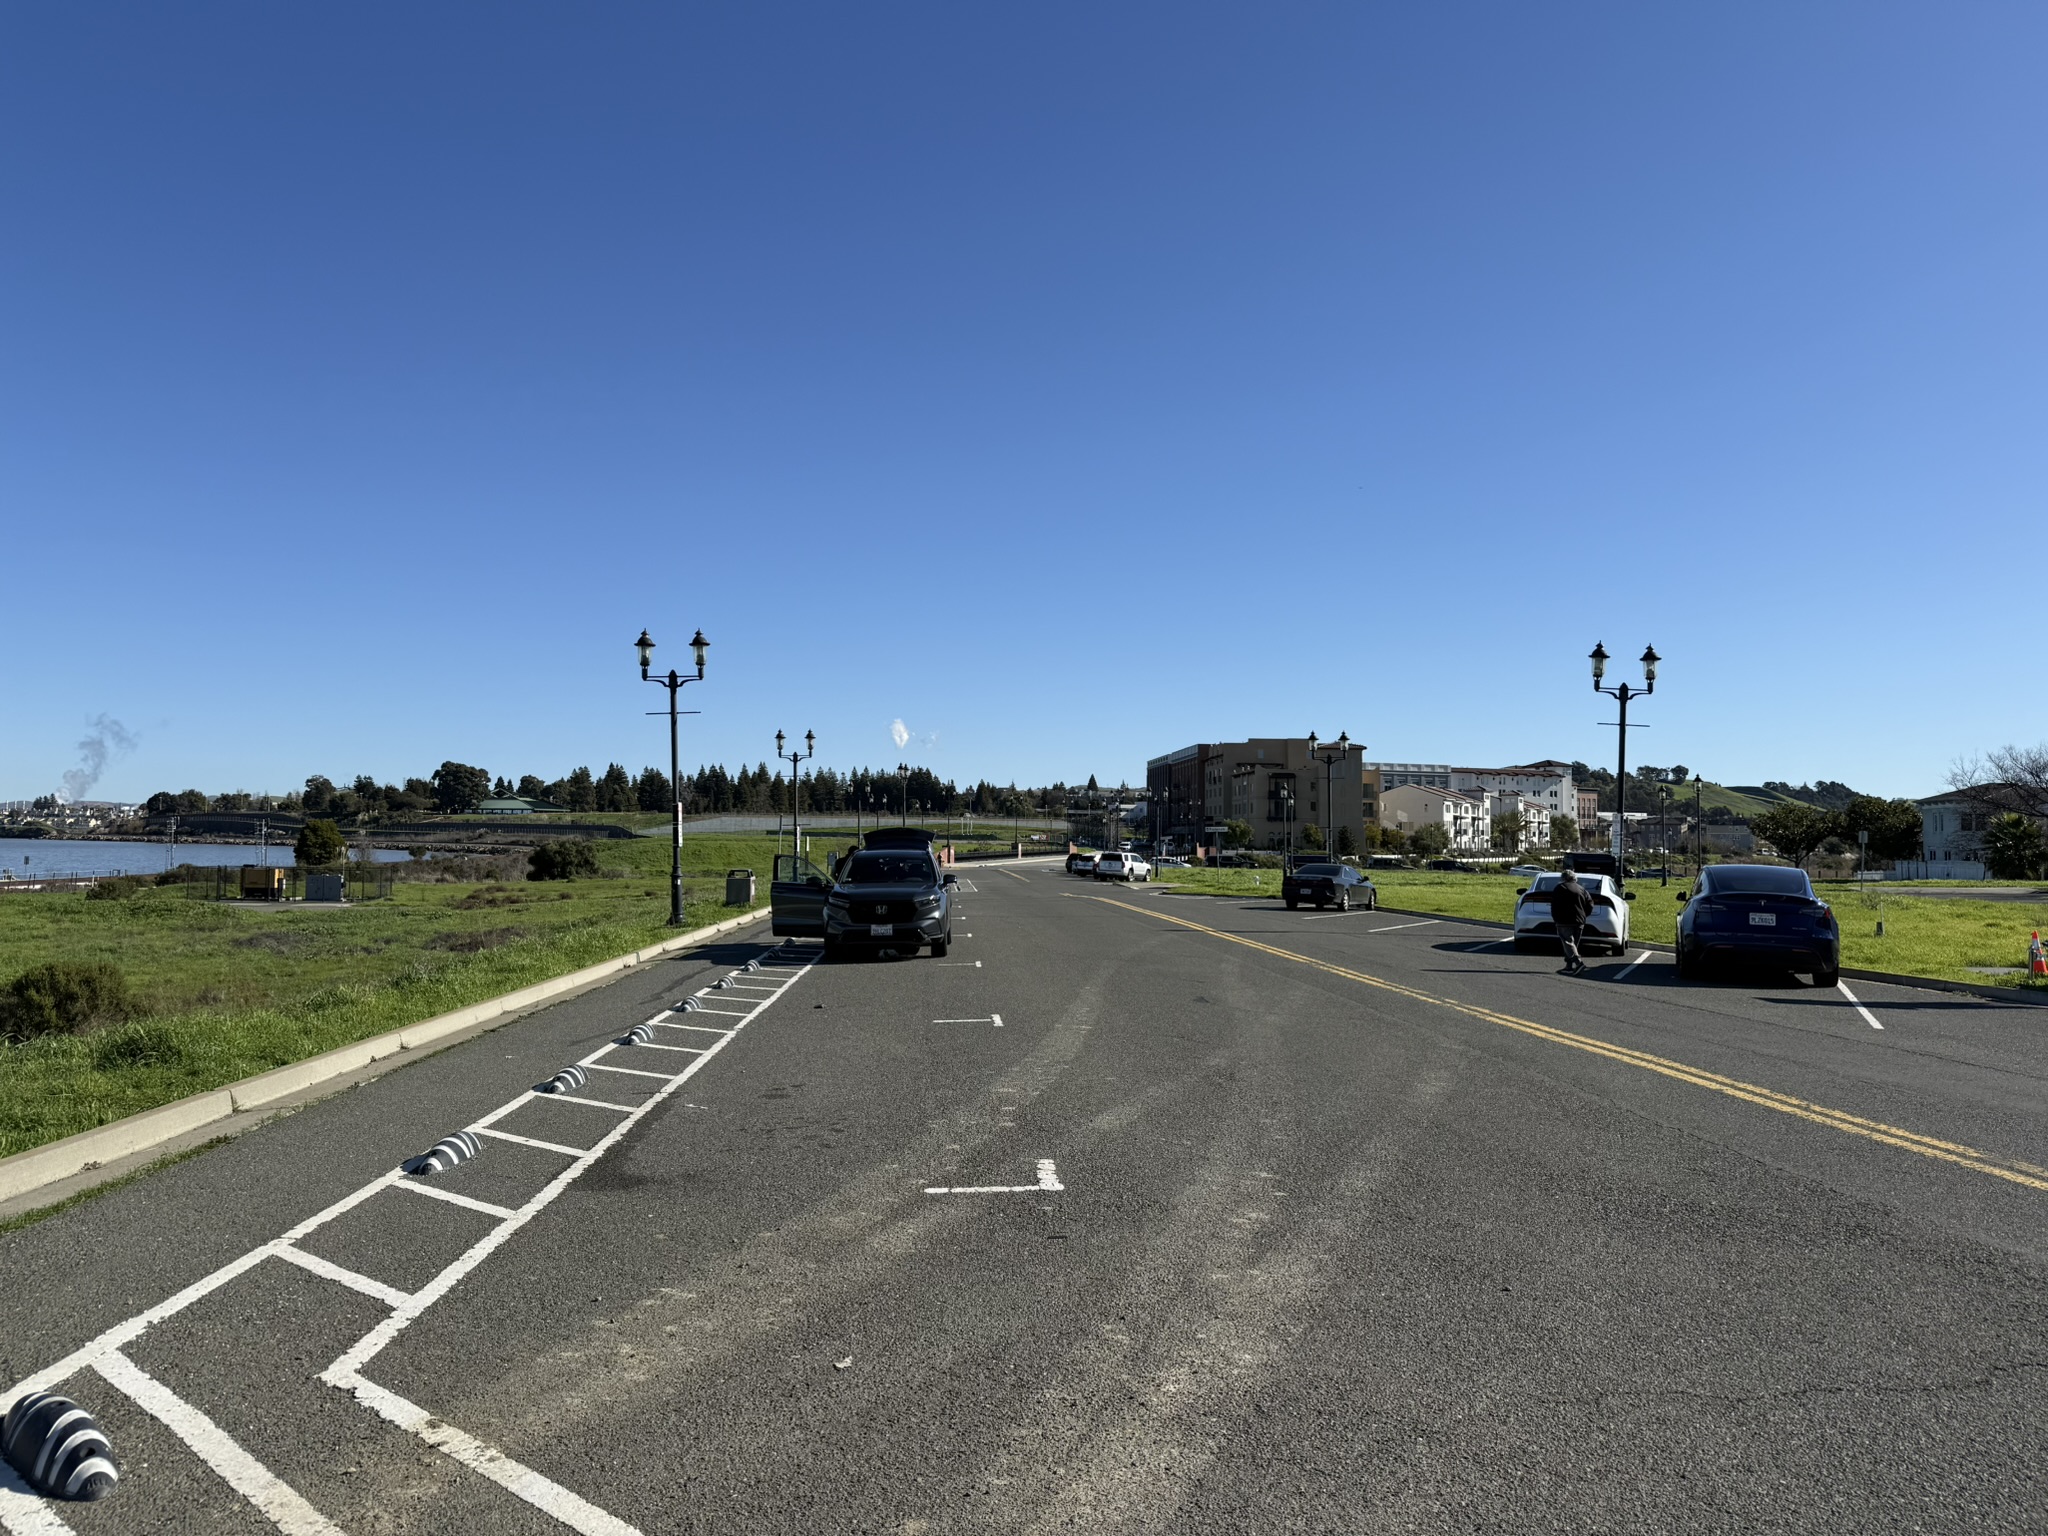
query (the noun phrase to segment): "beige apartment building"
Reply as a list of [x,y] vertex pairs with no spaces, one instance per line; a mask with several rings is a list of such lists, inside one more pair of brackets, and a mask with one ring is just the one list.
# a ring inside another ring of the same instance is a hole
[[1425,784],[1410,783],[1387,790],[1381,797],[1380,825],[1411,835],[1425,825],[1441,825],[1453,852],[1478,852],[1490,848],[1493,816],[1487,798]]

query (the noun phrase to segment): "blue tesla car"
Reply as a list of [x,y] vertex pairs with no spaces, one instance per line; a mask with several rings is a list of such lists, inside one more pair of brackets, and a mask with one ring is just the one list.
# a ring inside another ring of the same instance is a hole
[[1804,870],[1791,867],[1731,864],[1710,866],[1701,871],[1695,888],[1678,896],[1685,904],[1677,922],[1677,971],[1682,978],[1698,979],[1710,963],[1743,962],[1810,974],[1815,986],[1834,987],[1840,976],[1840,930],[1829,905],[1817,897]]

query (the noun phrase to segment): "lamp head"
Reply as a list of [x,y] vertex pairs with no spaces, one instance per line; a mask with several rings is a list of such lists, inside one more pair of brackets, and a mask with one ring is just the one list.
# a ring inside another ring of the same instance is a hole
[[1349,741],[1347,731],[1341,731],[1337,744],[1341,754],[1348,754],[1351,745]]
[[1311,730],[1307,738],[1307,744],[1310,755],[1316,754],[1319,744],[1319,739],[1317,733]]
[[1647,646],[1640,659],[1644,667],[1646,680],[1649,685],[1653,686],[1656,679],[1657,666],[1661,658],[1656,653],[1653,646]]
[[807,755],[814,753],[815,747],[815,741],[814,732],[807,730],[805,738]]
[[1592,665],[1592,675],[1597,687],[1603,679],[1608,656],[1603,643],[1596,642],[1595,648],[1589,655]]
[[699,679],[704,676],[708,643],[700,628],[695,633],[690,643]]
[[648,674],[656,644],[644,627],[635,644],[638,652],[640,668],[644,679]]
[[785,734],[779,729],[776,734],[777,753],[779,757],[786,755],[784,750],[785,746]]

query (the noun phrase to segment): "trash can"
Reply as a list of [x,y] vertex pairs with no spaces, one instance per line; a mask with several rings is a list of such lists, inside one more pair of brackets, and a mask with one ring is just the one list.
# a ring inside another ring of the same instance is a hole
[[725,904],[729,906],[751,906],[756,898],[756,886],[754,870],[741,868],[727,870]]

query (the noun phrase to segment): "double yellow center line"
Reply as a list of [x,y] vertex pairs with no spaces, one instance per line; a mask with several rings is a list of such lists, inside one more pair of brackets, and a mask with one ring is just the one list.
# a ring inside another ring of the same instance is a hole
[[2048,1170],[2026,1163],[2001,1161],[1982,1151],[1841,1111],[1694,1066],[1431,993],[1149,908],[1105,897],[1088,898],[1239,945],[1418,1002],[1437,1006],[1554,1044],[1561,1045],[1670,1078],[1817,1124],[2048,1193]]

